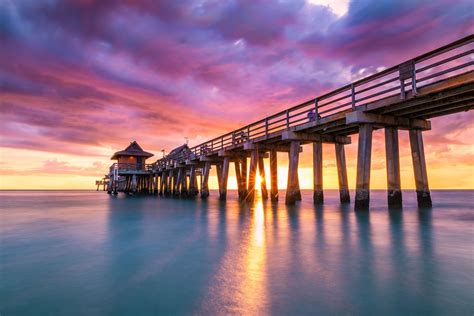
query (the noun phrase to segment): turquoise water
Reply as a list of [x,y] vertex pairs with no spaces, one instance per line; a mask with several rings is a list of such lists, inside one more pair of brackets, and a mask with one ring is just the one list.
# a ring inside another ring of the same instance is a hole
[[166,199],[158,197],[112,197],[102,192],[0,192],[0,315],[152,315],[276,314],[291,315],[317,314],[370,315],[408,314],[417,315],[472,315],[474,311],[474,191],[432,191],[434,206],[431,210],[417,210],[414,191],[404,192],[404,209],[388,211],[384,191],[373,191],[370,213],[355,213],[350,206],[340,207],[337,191],[326,191],[326,205],[316,208],[311,202],[311,192],[303,192],[303,201],[294,207],[257,201],[253,206],[240,205],[232,191],[227,202],[219,202],[214,191],[209,201]]

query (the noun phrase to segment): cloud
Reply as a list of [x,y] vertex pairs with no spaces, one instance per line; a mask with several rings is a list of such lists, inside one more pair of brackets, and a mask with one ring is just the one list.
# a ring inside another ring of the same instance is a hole
[[[108,158],[103,148],[119,150],[131,139],[137,139],[145,149],[156,152],[179,145],[188,137],[193,145],[345,84],[354,78],[400,62],[405,59],[459,38],[472,32],[473,11],[471,1],[461,0],[454,5],[448,0],[424,1],[400,1],[352,0],[344,15],[336,15],[330,7],[301,0],[289,1],[208,0],[164,1],[128,1],[117,4],[112,1],[3,1],[0,5],[0,147]],[[449,116],[425,137],[439,155],[449,152],[446,141],[456,144],[457,134],[469,124],[469,116]]]

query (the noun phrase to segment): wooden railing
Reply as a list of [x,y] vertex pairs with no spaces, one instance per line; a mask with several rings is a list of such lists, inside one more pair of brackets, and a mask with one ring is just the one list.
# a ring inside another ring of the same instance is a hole
[[459,40],[377,73],[351,83],[332,91],[250,124],[200,144],[191,148],[192,153],[190,157],[175,156],[171,159],[164,157],[156,162],[156,167],[166,167],[185,160],[213,153],[223,149],[262,137],[268,137],[270,134],[312,121],[317,123],[319,119],[344,111],[354,111],[367,104],[390,96],[399,95],[402,100],[409,91],[416,95],[417,89],[428,84],[473,70],[474,63],[473,58],[473,46],[474,36],[470,35]]
[[131,163],[114,163],[109,167],[109,171],[112,173],[114,169],[118,169],[120,171],[153,171],[154,164]]

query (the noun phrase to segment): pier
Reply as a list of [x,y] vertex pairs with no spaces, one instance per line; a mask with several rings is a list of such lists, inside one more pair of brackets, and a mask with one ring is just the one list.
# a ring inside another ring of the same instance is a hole
[[[140,191],[162,195],[193,198],[199,195],[204,199],[209,196],[209,175],[211,168],[216,168],[219,186],[219,199],[226,200],[229,170],[233,164],[237,178],[239,199],[243,201],[253,201],[258,170],[261,180],[262,199],[278,200],[277,152],[286,152],[289,158],[288,182],[285,199],[286,204],[294,204],[301,199],[298,171],[299,155],[304,144],[312,144],[313,158],[314,190],[313,199],[316,204],[324,202],[322,143],[332,143],[335,149],[341,204],[350,202],[346,165],[345,146],[351,143],[351,135],[359,134],[357,161],[355,209],[365,209],[369,208],[372,146],[373,130],[384,129],[385,137],[387,181],[387,201],[390,206],[400,207],[402,203],[398,133],[399,130],[408,130],[416,185],[418,207],[431,207],[431,201],[423,141],[423,133],[432,129],[429,119],[472,109],[474,105],[474,85],[473,36],[471,35],[347,85],[222,135],[193,147],[183,145],[152,164],[131,171],[119,162],[111,167],[111,172],[107,175],[109,192],[125,191]],[[270,159],[270,192],[265,181],[264,159]]]

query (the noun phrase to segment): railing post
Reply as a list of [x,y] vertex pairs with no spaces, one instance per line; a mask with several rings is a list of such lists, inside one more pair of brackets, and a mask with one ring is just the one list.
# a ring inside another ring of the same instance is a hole
[[413,96],[417,95],[418,93],[417,94],[416,79],[416,70],[415,63],[413,63],[412,76],[412,92]]
[[318,104],[318,100],[316,97],[314,102],[315,110],[315,118],[316,122],[319,122]]
[[351,84],[351,96],[352,106],[352,110],[355,111],[356,107],[355,91],[355,87],[354,84]]
[[265,121],[265,136],[268,137],[268,118],[266,118]]
[[286,126],[288,130],[290,125],[289,118],[289,110],[286,110]]
[[405,80],[407,79],[411,79],[412,81],[412,87],[415,87],[414,91],[413,89],[413,95],[417,94],[416,93],[416,79],[415,73],[414,61],[410,61],[399,65],[399,77],[400,83],[401,95],[400,95],[402,100],[405,100],[406,96],[405,87]]
[[224,149],[224,144],[223,137],[221,137],[221,149]]

